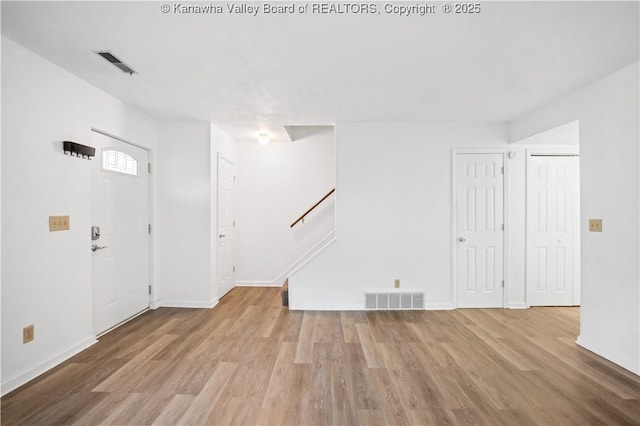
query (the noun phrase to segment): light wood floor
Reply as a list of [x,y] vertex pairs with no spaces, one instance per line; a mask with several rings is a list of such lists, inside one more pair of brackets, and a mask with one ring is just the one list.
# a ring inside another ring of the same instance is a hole
[[578,308],[534,308],[527,310],[475,310],[403,312],[291,312],[281,307],[277,288],[236,288],[214,310],[160,309],[147,313],[101,338],[98,344],[1,399],[2,424],[168,424],[267,424],[271,425],[352,424],[480,424],[495,425],[558,424],[640,424],[640,378],[575,345],[579,312]]

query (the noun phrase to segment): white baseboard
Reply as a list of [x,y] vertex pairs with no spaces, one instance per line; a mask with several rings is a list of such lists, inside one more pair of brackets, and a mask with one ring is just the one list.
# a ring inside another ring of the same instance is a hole
[[327,247],[335,241],[335,229],[334,229],[295,261],[290,265],[275,278],[271,280],[238,281],[234,284],[239,287],[280,287],[284,284],[285,280],[289,277]]
[[323,251],[336,240],[335,233],[335,229],[334,229],[306,252],[277,277],[272,281],[277,282],[282,281],[282,282],[301,268],[317,255]]
[[210,309],[214,307],[218,304],[219,300],[217,296],[209,301],[199,301],[177,300],[161,300],[157,302],[159,307],[185,308],[202,309]]
[[640,362],[625,358],[613,353],[610,351],[585,340],[581,335],[577,337],[576,344],[594,353],[599,356],[608,360],[633,373],[640,376]]
[[150,302],[149,309],[154,310],[162,306],[160,302],[161,301],[152,301],[154,302]]
[[450,303],[440,303],[438,304],[425,304],[425,306],[424,310],[453,310],[457,308],[452,304]]
[[364,303],[360,304],[346,303],[308,303],[296,304],[294,303],[289,306],[290,310],[318,311],[364,311]]
[[236,287],[282,287],[286,279],[288,278],[305,265],[319,253],[332,244],[336,239],[336,231],[335,229],[326,235],[305,253],[272,280],[248,281],[236,281]]
[[[295,300],[290,300],[290,310],[328,311],[365,311],[364,303],[299,303],[295,303]],[[426,304],[424,310],[452,310],[456,309],[452,304],[446,303],[439,304]]]
[[95,336],[91,336],[80,343],[61,353],[52,357],[36,366],[23,372],[1,384],[1,395],[3,396],[23,385],[70,358],[98,342]]
[[283,282],[278,284],[273,282],[274,281],[240,281],[235,283],[236,288],[237,287],[280,287],[284,284],[284,280]]
[[530,307],[525,303],[512,303],[507,306],[508,309],[527,309]]

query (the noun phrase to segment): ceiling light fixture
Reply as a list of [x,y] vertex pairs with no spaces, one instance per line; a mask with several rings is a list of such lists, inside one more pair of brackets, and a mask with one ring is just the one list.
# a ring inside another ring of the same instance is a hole
[[261,133],[258,138],[258,143],[263,146],[264,146],[270,143],[270,139],[268,134],[264,133]]

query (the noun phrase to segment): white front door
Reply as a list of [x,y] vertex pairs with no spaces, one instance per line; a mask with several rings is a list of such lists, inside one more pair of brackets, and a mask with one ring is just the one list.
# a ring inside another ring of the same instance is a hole
[[95,157],[92,161],[92,225],[99,228],[99,238],[95,239],[94,232],[87,248],[92,250],[92,260],[94,332],[98,335],[149,307],[149,242],[148,151],[95,132],[92,132],[92,144],[96,149]]
[[527,165],[527,250],[526,271],[527,303],[531,306],[563,306],[579,304],[579,158],[575,156],[530,156]]
[[235,224],[234,215],[234,188],[235,184],[234,167],[232,163],[218,155],[218,266],[218,280],[221,297],[234,287],[234,270],[233,257],[234,228]]
[[503,228],[503,155],[495,153],[481,154],[456,154],[455,187],[455,225],[457,306],[462,308],[467,307],[503,307],[503,253],[504,249]]

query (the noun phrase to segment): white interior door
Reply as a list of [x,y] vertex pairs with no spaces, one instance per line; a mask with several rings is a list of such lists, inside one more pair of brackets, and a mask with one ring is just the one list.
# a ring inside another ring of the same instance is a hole
[[234,277],[234,249],[233,245],[234,241],[234,229],[235,225],[234,210],[234,195],[235,179],[234,166],[231,162],[218,155],[218,282],[221,293],[221,297],[233,288],[235,284]]
[[148,151],[98,133],[94,132],[92,136],[92,143],[96,150],[96,155],[92,162],[92,225],[100,228],[100,238],[91,241],[92,261],[94,331],[98,335],[149,307],[149,240]]
[[579,304],[579,158],[575,156],[529,156],[527,166],[527,250],[526,273],[527,301],[530,306],[563,306]]
[[491,153],[484,154],[457,154],[455,159],[456,235],[456,278],[458,307],[502,307],[504,290],[503,285],[503,255],[504,249],[503,226],[503,155]]

